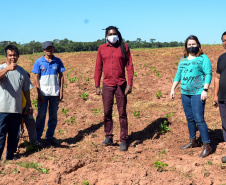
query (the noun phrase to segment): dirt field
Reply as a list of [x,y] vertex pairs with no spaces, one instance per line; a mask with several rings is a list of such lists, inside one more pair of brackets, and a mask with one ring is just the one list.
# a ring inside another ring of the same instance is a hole
[[[96,56],[97,52],[77,53],[69,53],[55,54],[61,58],[66,68],[65,79],[64,100],[60,104],[58,114],[58,123],[55,134],[56,138],[60,140],[61,144],[55,147],[47,145],[39,151],[31,152],[28,147],[23,147],[24,143],[29,138],[26,131],[20,141],[20,160],[5,162],[5,149],[0,166],[0,184],[35,184],[52,185],[56,184],[71,185],[75,184],[110,185],[148,185],[152,184],[197,185],[221,185],[226,184],[226,165],[221,163],[221,157],[226,155],[226,145],[223,140],[219,110],[212,106],[213,92],[213,79],[210,87],[205,112],[206,121],[208,125],[213,154],[205,158],[198,158],[203,148],[199,147],[180,151],[180,146],[187,143],[189,138],[186,120],[183,110],[180,97],[180,88],[176,92],[176,99],[172,102],[169,97],[171,87],[179,60],[182,56],[183,48],[167,48],[163,49],[151,49],[131,50],[135,71],[133,90],[132,94],[128,95],[128,111],[130,143],[129,150],[125,152],[119,152],[119,125],[117,107],[113,108],[114,132],[114,146],[105,147],[100,145],[105,138],[103,126],[103,111],[102,100],[100,96],[95,95],[94,78],[93,80]],[[216,69],[217,59],[224,51],[222,46],[206,46],[202,48],[212,62],[213,74],[214,79]],[[33,55],[21,56],[18,63],[28,71],[32,71],[33,62],[42,55]],[[31,90],[32,101],[36,99],[36,89]],[[161,130],[160,125],[165,123],[168,127]],[[34,83],[34,75],[32,74],[31,79]],[[4,58],[0,58],[0,62],[4,62]],[[38,115],[36,109],[34,115]],[[35,107],[35,100],[32,105]],[[169,126],[170,131],[166,131]],[[88,98],[84,93],[87,92]]]

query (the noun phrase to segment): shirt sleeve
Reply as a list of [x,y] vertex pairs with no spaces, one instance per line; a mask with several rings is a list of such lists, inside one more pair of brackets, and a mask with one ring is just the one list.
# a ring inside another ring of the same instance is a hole
[[221,73],[220,66],[219,68],[220,64],[219,65],[220,61],[220,57],[219,56],[217,63],[217,68],[216,73],[220,74]]
[[212,69],[211,62],[208,57],[207,55],[204,55],[203,67],[203,71],[205,75],[205,82],[203,83],[209,84],[211,83],[212,77]]
[[32,84],[28,75],[26,71],[24,71],[24,75],[22,76],[24,76],[23,87],[22,88],[23,92],[25,92],[33,88]]
[[94,77],[95,83],[95,87],[100,87],[100,81],[102,74],[103,67],[103,63],[101,55],[101,48],[99,47],[97,55],[95,70]]
[[39,74],[41,73],[39,66],[39,60],[36,60],[33,67],[32,72],[32,73]]
[[127,62],[126,66],[128,78],[128,85],[133,85],[133,81],[134,69],[132,61],[132,59],[129,47],[127,45],[128,51],[127,50],[127,55],[128,59],[127,57]]
[[62,73],[63,72],[66,70],[64,66],[62,61],[59,59],[59,64],[58,73]]
[[180,60],[177,71],[176,76],[175,74],[174,82],[180,82],[181,80],[181,75],[182,71],[181,64],[181,60]]

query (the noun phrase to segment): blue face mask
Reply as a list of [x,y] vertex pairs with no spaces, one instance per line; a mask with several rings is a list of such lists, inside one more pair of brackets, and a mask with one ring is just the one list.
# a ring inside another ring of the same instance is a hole
[[199,49],[199,47],[191,47],[186,49],[189,51],[187,52],[192,53],[196,53],[194,54],[198,53]]

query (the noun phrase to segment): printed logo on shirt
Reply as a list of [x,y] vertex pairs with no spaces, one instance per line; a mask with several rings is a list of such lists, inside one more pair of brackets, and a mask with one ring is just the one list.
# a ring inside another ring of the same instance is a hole
[[53,69],[56,70],[57,70],[57,66],[53,66]]
[[42,65],[41,67],[42,71],[46,71],[45,67]]

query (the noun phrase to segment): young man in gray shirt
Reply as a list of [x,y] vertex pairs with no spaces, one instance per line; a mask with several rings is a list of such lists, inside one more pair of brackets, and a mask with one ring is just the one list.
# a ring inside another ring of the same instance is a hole
[[13,45],[8,45],[5,49],[6,63],[1,64],[0,67],[0,109],[0,159],[4,149],[6,139],[6,135],[8,132],[6,159],[9,160],[18,159],[14,155],[18,145],[18,135],[19,127],[22,121],[22,93],[23,91],[29,108],[29,114],[33,114],[30,97],[30,90],[32,87],[32,85],[26,71],[21,67],[17,65],[17,63],[19,56],[19,52],[17,47]]

